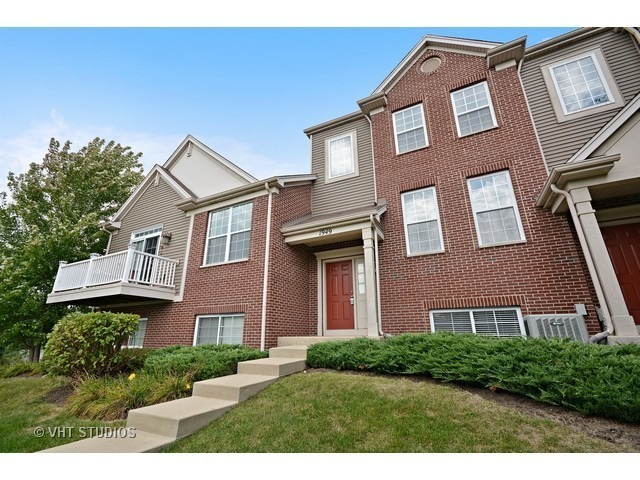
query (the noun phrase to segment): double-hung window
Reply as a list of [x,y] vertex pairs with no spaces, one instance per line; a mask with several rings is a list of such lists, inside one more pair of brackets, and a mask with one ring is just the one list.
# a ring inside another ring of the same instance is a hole
[[393,123],[397,154],[403,153],[428,146],[428,141],[422,104],[419,104],[393,113]]
[[461,137],[496,127],[497,124],[488,88],[487,82],[486,81],[452,92],[451,97],[455,114],[458,136]]
[[431,332],[439,332],[466,333],[501,337],[524,336],[525,332],[523,319],[519,307],[509,308],[475,309],[463,310],[435,310],[430,312]]
[[242,344],[244,314],[234,314],[230,315],[224,314],[221,315],[201,315],[196,318],[196,329],[194,337],[194,345],[211,344]]
[[408,192],[402,194],[402,203],[406,242],[408,255],[414,255],[441,252],[444,250],[443,245],[443,240],[437,201],[435,187],[430,187],[424,189]]
[[563,111],[565,115],[613,102],[613,96],[605,79],[602,70],[594,52],[574,58],[564,63],[551,67],[552,79],[560,100]]
[[468,186],[478,239],[480,246],[484,246],[496,244],[511,243],[525,240],[524,234],[508,170],[468,179]]
[[210,212],[205,253],[205,265],[218,264],[228,262],[248,259],[249,255],[251,222],[252,216],[252,203],[246,203]]
[[332,181],[338,179],[358,175],[358,169],[356,157],[355,142],[356,132],[349,132],[351,133],[327,139],[325,147],[326,149],[326,181]]

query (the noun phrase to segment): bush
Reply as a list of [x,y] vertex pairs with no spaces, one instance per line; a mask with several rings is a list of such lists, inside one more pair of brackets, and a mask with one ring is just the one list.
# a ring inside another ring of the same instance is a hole
[[188,376],[158,376],[141,373],[127,376],[90,378],[78,385],[67,403],[66,409],[70,413],[81,418],[106,421],[126,418],[129,410],[185,397],[191,395],[192,382]]
[[359,339],[346,342],[329,342],[312,345],[308,350],[307,363],[310,367],[319,367],[354,370],[359,369],[388,374],[428,375],[437,379],[495,388],[528,396],[539,401],[572,408],[586,414],[640,423],[640,346],[636,345],[614,346],[583,344],[568,340],[555,340],[524,338],[503,339],[473,335],[438,333],[434,334],[408,334],[390,338],[381,342],[365,339]]
[[22,361],[4,365],[0,365],[0,378],[10,378],[20,376],[33,376],[41,374],[41,364],[32,362]]
[[114,374],[129,374],[141,370],[144,366],[146,359],[154,350],[149,348],[122,348],[116,357],[113,370]]
[[216,377],[229,375],[237,373],[237,363],[242,361],[265,358],[268,354],[255,349],[238,345],[201,345],[192,347],[184,346],[170,346],[153,351],[147,358],[144,365],[144,372],[158,376],[168,375],[181,377],[190,374],[193,381],[198,381]]
[[112,374],[117,370],[118,362],[118,356],[122,344],[137,328],[139,315],[117,314],[109,312],[86,313],[72,313],[66,316],[57,323],[48,337],[43,356],[43,365],[46,372],[56,375],[67,376],[76,379],[93,376],[104,376]]

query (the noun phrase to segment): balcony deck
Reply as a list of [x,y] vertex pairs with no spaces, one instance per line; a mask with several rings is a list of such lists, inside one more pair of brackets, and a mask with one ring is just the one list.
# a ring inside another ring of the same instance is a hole
[[47,299],[47,304],[58,303],[81,304],[100,306],[107,303],[149,300],[172,301],[175,295],[175,272],[178,261],[129,249],[125,251],[103,256],[93,254],[90,259],[73,263],[61,262],[53,289]]

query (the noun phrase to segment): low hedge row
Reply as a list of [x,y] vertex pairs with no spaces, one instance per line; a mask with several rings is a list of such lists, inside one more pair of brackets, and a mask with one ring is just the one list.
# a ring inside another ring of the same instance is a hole
[[312,345],[308,350],[307,363],[310,367],[346,370],[364,370],[387,374],[427,375],[441,380],[495,388],[524,395],[545,403],[569,407],[586,414],[640,423],[640,345],[609,346],[577,343],[573,341],[524,338],[503,339],[473,335],[438,333],[434,334],[406,334],[379,341],[367,339],[356,339],[345,342],[329,342]]

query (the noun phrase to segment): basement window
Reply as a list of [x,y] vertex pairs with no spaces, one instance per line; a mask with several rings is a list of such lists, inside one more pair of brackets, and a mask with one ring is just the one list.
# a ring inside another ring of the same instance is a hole
[[516,307],[510,308],[474,309],[436,310],[430,312],[431,332],[444,332],[463,333],[502,337],[526,336],[522,315],[520,309]]

